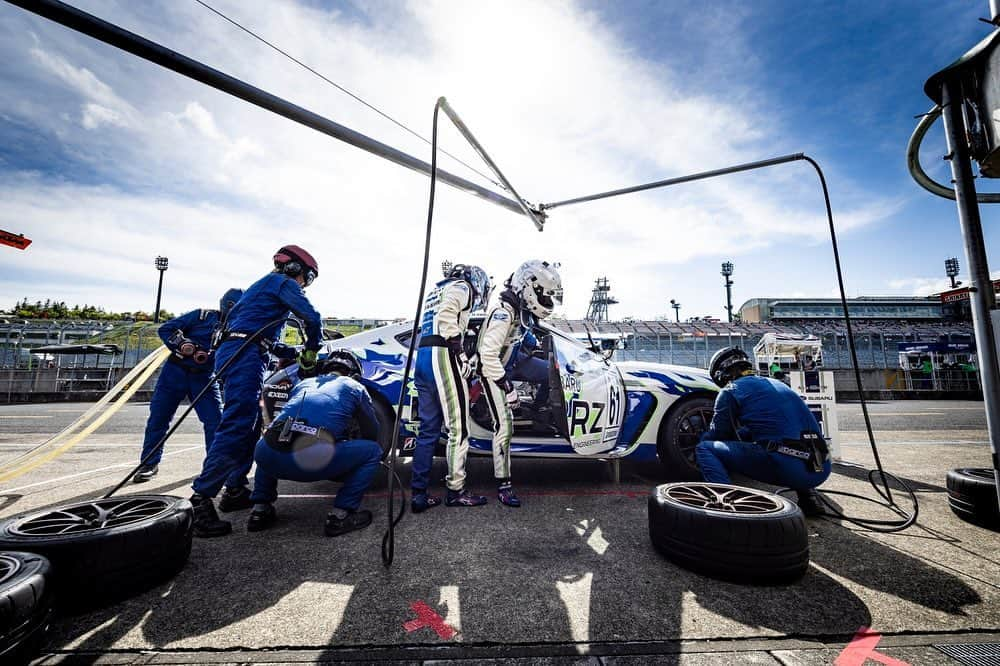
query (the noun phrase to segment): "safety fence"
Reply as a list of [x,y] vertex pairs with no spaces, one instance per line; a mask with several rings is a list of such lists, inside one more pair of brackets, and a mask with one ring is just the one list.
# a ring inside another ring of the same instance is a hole
[[[13,402],[28,400],[33,395],[72,395],[76,397],[103,393],[161,343],[157,335],[158,325],[150,322],[63,322],[0,323],[0,401]],[[556,320],[557,327],[585,341],[589,330],[617,361],[644,361],[706,368],[712,355],[723,347],[738,346],[752,356],[755,345],[769,329],[759,326],[753,332],[745,332],[747,325],[726,331],[716,323],[713,330],[701,330],[694,324],[668,322],[624,322],[593,324],[576,321]],[[900,368],[897,343],[931,341],[968,341],[970,335],[931,328],[909,332],[874,332],[872,326],[862,326],[855,338],[860,368],[865,372],[866,390],[921,392],[979,391],[979,378],[977,372],[955,368],[934,368],[928,373],[915,368]],[[846,337],[842,332],[819,333],[823,351],[823,369],[836,370],[852,368]],[[39,346],[67,344],[117,345],[117,354],[31,354]],[[326,332],[350,335],[385,323],[374,319],[330,319],[323,322]]]

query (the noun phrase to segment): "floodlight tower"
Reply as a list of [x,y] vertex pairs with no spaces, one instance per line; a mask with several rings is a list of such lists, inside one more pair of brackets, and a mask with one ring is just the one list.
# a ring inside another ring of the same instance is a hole
[[733,320],[732,311],[731,288],[734,283],[730,278],[733,274],[734,270],[733,262],[728,261],[721,263],[721,274],[725,279],[724,285],[725,283],[727,302],[726,308],[728,316],[728,322],[732,323]]
[[679,323],[679,312],[681,304],[674,299],[670,299],[671,306],[675,311],[675,318],[677,323]]
[[159,273],[159,278],[156,302],[154,314],[154,323],[158,323],[160,315],[160,307],[164,272],[168,269],[168,257],[157,256],[155,260],[155,266]]
[[951,279],[951,287],[952,289],[956,288],[962,284],[962,282],[955,279],[959,274],[959,262],[957,258],[954,257],[944,260],[946,275]]
[[595,280],[595,285],[592,292],[592,296],[586,317],[586,320],[596,323],[604,321],[608,321],[608,305],[617,304],[618,300],[611,296],[609,283],[606,277],[602,277]]

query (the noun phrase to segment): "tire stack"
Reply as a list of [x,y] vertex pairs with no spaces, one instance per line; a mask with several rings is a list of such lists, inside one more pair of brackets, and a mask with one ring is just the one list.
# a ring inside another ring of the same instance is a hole
[[997,490],[993,468],[960,468],[948,472],[946,478],[949,506],[956,515],[968,522],[995,530],[1000,530],[1000,507],[998,503]]
[[655,488],[648,500],[649,533],[655,548],[670,560],[690,570],[720,579],[753,584],[768,584],[789,582],[800,578],[808,568],[809,558],[808,535],[804,517],[797,505],[776,494],[728,484],[681,482],[664,484]]
[[193,510],[189,501],[178,497],[159,495],[131,495],[74,503],[27,513],[0,521],[0,665],[27,663],[42,643],[54,611],[77,612],[135,594],[174,576],[185,566],[191,550],[193,533]]

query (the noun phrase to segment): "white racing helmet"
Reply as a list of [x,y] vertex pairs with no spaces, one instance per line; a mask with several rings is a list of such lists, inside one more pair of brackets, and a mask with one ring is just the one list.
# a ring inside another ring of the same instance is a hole
[[511,290],[521,299],[522,307],[540,319],[546,318],[552,314],[555,305],[561,305],[563,300],[563,291],[560,276],[554,264],[539,260],[531,260],[522,264],[511,277],[510,284]]

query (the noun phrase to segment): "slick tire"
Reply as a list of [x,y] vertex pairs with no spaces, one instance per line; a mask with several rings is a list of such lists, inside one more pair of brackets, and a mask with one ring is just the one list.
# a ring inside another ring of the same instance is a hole
[[[379,423],[379,432],[378,443],[382,450],[382,457],[383,461],[389,455],[392,444],[393,430],[395,419],[395,412],[393,408],[385,404],[379,400],[374,400],[373,403],[374,412]],[[401,446],[402,439],[396,444]]]
[[27,664],[38,651],[45,639],[53,612],[53,589],[51,565],[47,559],[40,555],[24,552],[9,551],[0,553],[0,663],[14,665]]
[[949,506],[956,515],[968,522],[1000,531],[1000,511],[993,469],[989,468],[959,468],[948,472],[946,478]]
[[162,495],[123,495],[116,497],[73,503],[22,514],[0,522],[0,548],[32,552],[45,556],[52,564],[55,586],[59,593],[59,608],[72,611],[89,608],[139,592],[173,576],[183,568],[190,554],[193,532],[193,509],[188,499]]
[[800,509],[793,503],[779,495],[728,484],[680,482],[660,485],[654,489],[648,500],[648,516],[650,537],[656,549],[670,560],[692,571],[721,579],[752,584],[771,584],[795,581],[808,569],[809,547],[805,519]]
[[702,478],[695,459],[695,450],[701,434],[709,428],[714,406],[714,399],[706,396],[696,396],[683,401],[673,407],[661,424],[657,441],[657,454],[667,478],[678,480],[697,480]]

